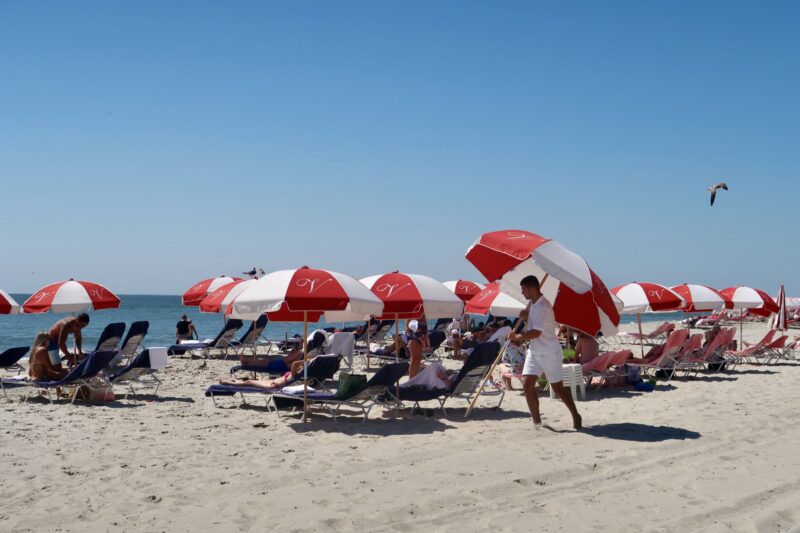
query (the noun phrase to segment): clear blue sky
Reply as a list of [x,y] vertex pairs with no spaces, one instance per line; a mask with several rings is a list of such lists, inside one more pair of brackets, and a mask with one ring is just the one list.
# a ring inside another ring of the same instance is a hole
[[[262,267],[269,271],[307,264],[363,276],[396,269],[444,279],[480,277],[462,256],[483,231],[518,227],[552,237],[584,256],[610,286],[633,280],[759,286],[773,293],[782,281],[790,295],[800,294],[797,202],[800,149],[800,41],[797,37],[800,4],[793,2],[105,2],[5,2],[0,3],[0,178],[3,192],[0,288],[23,293],[72,276],[101,282],[119,293],[180,293],[200,278]],[[720,179],[731,185],[710,209],[706,187]]]

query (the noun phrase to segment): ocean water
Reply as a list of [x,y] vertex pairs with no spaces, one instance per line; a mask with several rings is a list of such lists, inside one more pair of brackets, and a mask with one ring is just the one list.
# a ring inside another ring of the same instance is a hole
[[[128,325],[135,321],[147,319],[150,323],[149,331],[145,342],[145,346],[166,346],[172,344],[175,338],[175,326],[185,312],[193,321],[201,339],[214,337],[225,323],[221,314],[202,313],[196,308],[182,307],[180,295],[120,295],[121,305],[118,309],[95,311],[89,312],[91,319],[90,324],[83,331],[83,350],[93,349],[102,330],[110,322],[124,322]],[[0,315],[0,351],[12,347],[30,345],[38,331],[47,330],[56,321],[68,315],[49,313],[32,315]],[[296,333],[302,334],[303,323],[269,323],[266,329],[266,336],[270,338],[282,338],[287,332],[290,336]],[[679,320],[685,317],[682,313],[662,313],[642,316],[643,321]],[[14,299],[21,304],[31,295],[28,294],[13,294]],[[636,322],[636,317],[623,316],[621,321],[625,323]],[[310,329],[339,324],[326,324],[323,319],[322,323],[308,326]],[[244,333],[245,324],[239,335]]]

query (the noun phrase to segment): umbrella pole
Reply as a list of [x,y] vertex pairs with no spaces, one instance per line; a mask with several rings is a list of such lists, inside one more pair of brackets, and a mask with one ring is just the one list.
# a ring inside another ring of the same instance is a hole
[[743,309],[740,309],[740,335],[739,350],[743,349]]
[[[395,314],[395,363],[399,363],[399,353],[400,349],[399,342],[399,314]],[[399,407],[401,403],[399,399],[399,379],[396,383],[396,398],[397,406]]]
[[303,365],[304,379],[304,403],[303,422],[307,422],[308,412],[308,382],[307,378],[308,350],[308,322],[307,311],[304,311],[304,320],[303,353],[304,367]]
[[[498,354],[489,370],[483,380],[476,394],[472,400],[465,414],[466,419],[471,413],[479,397],[483,391],[486,383],[491,377],[497,365],[501,362],[504,355],[511,340],[507,339],[499,351]],[[513,330],[512,331],[512,335],[518,332],[524,323],[522,319],[518,318]],[[531,302],[529,302],[526,308],[526,312],[530,311]]]
[[639,336],[640,344],[640,349],[641,357],[644,358],[643,343],[643,337],[641,321],[641,313],[637,313],[637,319]]

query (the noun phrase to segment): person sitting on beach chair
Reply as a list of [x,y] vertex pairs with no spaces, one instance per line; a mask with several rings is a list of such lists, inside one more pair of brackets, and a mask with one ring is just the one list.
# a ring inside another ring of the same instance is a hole
[[442,389],[450,387],[455,373],[451,374],[444,366],[439,363],[435,362],[425,366],[414,376],[404,383],[400,385],[400,388],[408,388],[413,387],[422,388],[428,390]]
[[598,357],[600,352],[598,343],[595,338],[583,332],[579,331],[577,340],[575,344],[575,354],[576,362],[583,365],[588,363]]
[[31,381],[58,381],[68,374],[68,370],[63,368],[60,361],[56,365],[52,362],[48,351],[49,335],[47,332],[40,332],[37,335],[30,350],[28,376]]

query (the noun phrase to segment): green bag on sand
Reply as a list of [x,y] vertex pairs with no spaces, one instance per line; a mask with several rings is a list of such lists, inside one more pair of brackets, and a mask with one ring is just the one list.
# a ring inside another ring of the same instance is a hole
[[353,391],[366,384],[367,380],[366,375],[356,374],[350,374],[342,371],[339,375],[337,390],[334,398],[338,399],[349,396]]

